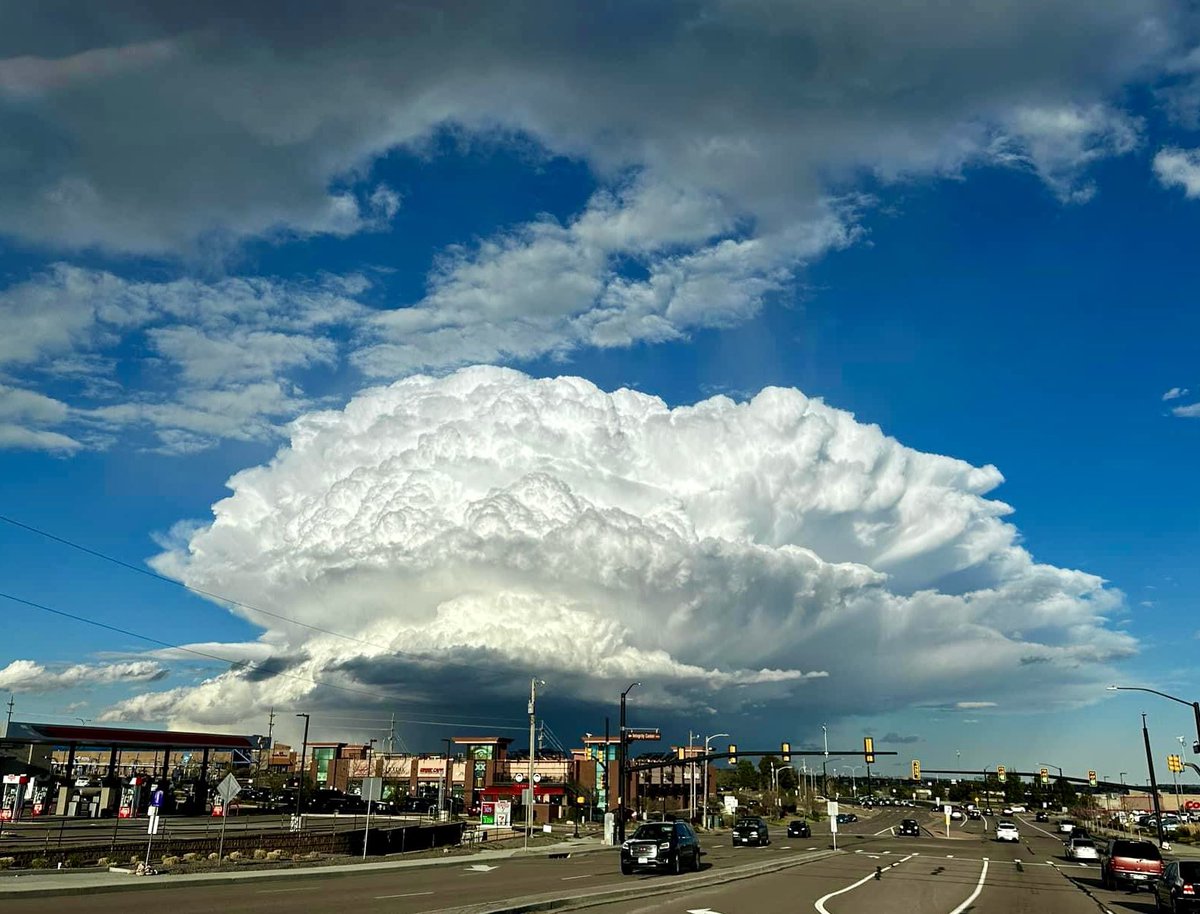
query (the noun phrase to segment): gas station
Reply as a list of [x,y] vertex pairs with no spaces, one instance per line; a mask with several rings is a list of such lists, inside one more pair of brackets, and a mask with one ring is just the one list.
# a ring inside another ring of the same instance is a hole
[[[217,754],[236,765],[254,765],[257,753],[269,749],[268,737],[11,721],[0,725],[0,822],[48,815],[91,818],[133,818],[145,816],[152,796],[159,791],[164,811],[187,815],[203,815],[207,812],[210,763]],[[81,753],[99,753],[100,764],[81,765]],[[190,762],[194,755],[200,755],[199,767],[174,765],[182,758]],[[122,755],[136,753],[136,764],[122,764]]]

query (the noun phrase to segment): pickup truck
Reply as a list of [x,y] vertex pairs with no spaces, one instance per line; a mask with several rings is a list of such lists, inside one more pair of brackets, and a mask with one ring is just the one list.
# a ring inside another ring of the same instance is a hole
[[1109,841],[1101,855],[1101,879],[1104,887],[1110,889],[1126,884],[1136,891],[1142,885],[1149,887],[1162,878],[1164,865],[1159,849],[1150,842],[1117,838]]

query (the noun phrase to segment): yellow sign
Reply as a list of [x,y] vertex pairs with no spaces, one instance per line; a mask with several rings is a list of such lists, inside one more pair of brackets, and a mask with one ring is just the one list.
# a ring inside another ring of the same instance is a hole
[[914,758],[911,763],[911,776],[912,780],[919,781],[921,780],[921,770],[920,761]]
[[876,762],[874,751],[873,738],[868,736],[869,737],[864,737],[864,761],[867,766]]

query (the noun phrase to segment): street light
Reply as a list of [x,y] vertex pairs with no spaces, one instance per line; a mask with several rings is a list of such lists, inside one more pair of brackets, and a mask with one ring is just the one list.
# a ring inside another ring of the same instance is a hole
[[305,721],[302,745],[302,751],[300,759],[300,769],[297,790],[297,801],[296,805],[297,829],[299,826],[299,818],[301,811],[301,799],[305,776],[307,748],[310,720],[310,714],[301,712],[294,715],[297,717],[303,717]]
[[702,826],[707,828],[708,812],[708,778],[709,762],[707,757],[710,750],[709,744],[712,739],[722,737],[729,737],[730,733],[716,733],[705,737],[704,742],[704,751],[705,757],[703,783],[703,809],[704,809]]
[[827,798],[828,794],[828,786],[827,765],[829,758],[827,727],[824,723],[822,726],[824,749],[822,765],[822,792]]
[[623,843],[625,839],[626,799],[626,792],[628,788],[628,780],[626,772],[627,756],[626,721],[626,698],[629,692],[642,683],[634,682],[620,694],[619,723],[620,728],[619,739],[619,771],[620,783],[618,789],[618,843]]
[[528,803],[526,807],[526,825],[524,843],[524,848],[528,849],[528,842],[533,823],[535,734],[536,728],[536,689],[538,685],[545,685],[546,683],[536,677],[532,677],[530,697],[528,708],[530,723],[528,773]]
[[860,765],[841,765],[841,770],[851,769],[852,785],[852,792],[855,797],[857,796],[856,783],[855,779],[857,768],[866,766]]
[[1200,753],[1200,701],[1194,701],[1190,702],[1157,690],[1145,687],[1126,687],[1115,685],[1110,685],[1105,688],[1111,691],[1141,691],[1151,693],[1184,705],[1191,707],[1193,711],[1197,735],[1197,739],[1193,744],[1193,753]]

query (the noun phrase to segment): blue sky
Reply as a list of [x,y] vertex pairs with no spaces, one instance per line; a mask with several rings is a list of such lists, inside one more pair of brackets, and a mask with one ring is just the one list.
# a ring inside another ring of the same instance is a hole
[[[0,171],[0,514],[190,585],[339,633],[333,641],[234,610],[1,523],[0,591],[173,644],[291,671],[258,693],[230,664],[162,653],[136,639],[6,602],[0,688],[16,691],[17,715],[263,730],[266,712],[320,709],[329,737],[369,735],[355,717],[518,726],[532,672],[549,681],[543,708],[565,742],[599,728],[626,679],[646,677],[636,723],[737,732],[741,745],[815,742],[824,720],[843,747],[886,734],[932,769],[958,752],[969,767],[1042,762],[1142,773],[1138,711],[1148,710],[1159,757],[1192,739],[1188,710],[1150,698],[1104,693],[1104,683],[1197,696],[1197,264],[1192,248],[1200,218],[1200,61],[1195,21],[1170,2],[1101,15],[1086,4],[1059,2],[1063,33],[1027,38],[1044,11],[1015,3],[1009,22],[917,9],[893,41],[872,3],[853,4],[817,29],[770,6],[668,5],[628,48],[619,16],[594,23],[580,12],[492,22],[482,8],[451,27],[421,20],[406,71],[378,47],[370,6],[325,32],[313,14],[281,34],[267,21],[83,17],[67,43],[37,19],[0,45],[0,128],[17,139]],[[612,530],[564,536],[556,485],[637,529],[652,532],[666,509],[698,535],[669,555],[697,579],[715,576],[690,603],[655,577],[636,591],[611,587],[612,566],[562,576],[528,574],[570,539],[579,564],[620,551]],[[717,395],[706,440],[739,466],[709,464],[709,454],[667,470],[692,438],[663,445],[623,403],[626,439],[610,440],[594,409],[606,394],[626,387],[682,408]],[[447,478],[478,478],[428,496],[435,511],[378,456],[463,434],[471,460],[446,451]],[[393,537],[486,506],[505,520],[464,573],[457,555]],[[911,461],[900,485],[919,507],[882,509],[863,493],[884,482],[838,475],[864,453]],[[370,497],[399,505],[385,521],[342,526],[347,487],[373,480]],[[804,472],[779,470],[779,455],[815,429],[835,429]],[[531,387],[521,378],[452,374],[467,365],[505,365],[533,378],[586,378],[595,387]],[[765,387],[802,391],[838,412],[753,399]],[[523,403],[525,424],[491,424],[499,404]],[[565,641],[607,644],[612,661],[567,649]],[[1004,482],[981,486],[963,467],[996,467]],[[832,626],[822,663],[805,632]],[[411,723],[414,749],[446,729]],[[789,569],[760,578],[757,549]],[[389,645],[390,656],[353,649],[353,639]],[[392,422],[362,425],[348,402]],[[727,676],[719,687],[698,684],[695,669]],[[121,114],[109,123],[87,113],[102,105]],[[421,371],[430,384],[387,389]],[[969,61],[936,48],[975,46]],[[500,541],[533,563],[509,564]]]

